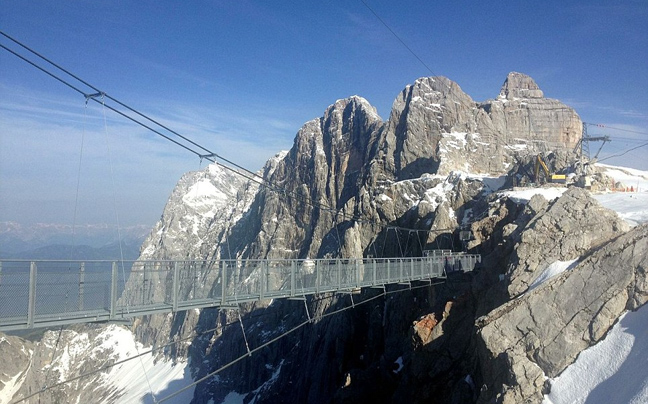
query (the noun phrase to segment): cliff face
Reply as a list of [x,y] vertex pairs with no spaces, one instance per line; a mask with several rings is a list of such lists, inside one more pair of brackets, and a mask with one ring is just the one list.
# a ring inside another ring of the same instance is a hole
[[[504,304],[478,320],[478,342],[484,385],[489,387],[481,396],[479,402],[496,402],[510,403],[542,401],[542,393],[550,390],[550,384],[545,384],[545,377],[555,377],[574,361],[581,351],[600,341],[625,310],[635,310],[648,301],[648,280],[646,276],[645,263],[648,258],[648,225],[643,225],[590,250],[576,266],[517,299]],[[610,236],[614,233],[602,233]]]
[[[546,99],[530,77],[517,73],[510,73],[498,98],[478,105],[453,82],[443,77],[423,78],[403,90],[395,100],[389,120],[383,123],[368,102],[357,96],[338,101],[326,110],[323,117],[306,123],[297,134],[293,147],[268,180],[286,190],[286,195],[261,190],[251,210],[258,215],[239,225],[241,229],[258,228],[259,232],[252,241],[236,234],[231,237],[241,243],[240,253],[248,257],[278,257],[363,256],[381,230],[356,219],[368,221],[407,221],[424,229],[421,220],[433,218],[439,205],[422,209],[417,218],[404,212],[430,200],[424,197],[424,193],[439,186],[454,170],[472,173],[504,174],[513,162],[515,153],[534,155],[543,150],[572,150],[581,134],[582,124],[574,110],[556,100]],[[405,180],[411,180],[419,195],[404,194],[402,188]],[[446,212],[460,208],[465,201],[458,201],[454,206],[441,208]],[[389,197],[391,204],[383,208],[387,199],[381,195]]]
[[460,170],[476,173],[505,173],[513,161],[513,153],[533,154],[549,150],[572,150],[580,138],[582,131],[582,122],[573,109],[556,100],[545,98],[535,82],[528,76],[514,72],[509,74],[497,98],[477,104],[455,83],[443,77],[422,78],[404,89],[394,102],[391,114],[380,143],[381,149],[380,157],[384,159],[387,170],[400,179],[418,177],[422,174],[432,172],[445,175],[454,170]]

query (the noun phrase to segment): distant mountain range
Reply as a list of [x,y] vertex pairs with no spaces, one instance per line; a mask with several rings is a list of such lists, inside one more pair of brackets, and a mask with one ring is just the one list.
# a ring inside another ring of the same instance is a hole
[[[0,258],[32,259],[116,259],[121,258],[122,254],[124,259],[135,259],[139,254],[139,247],[150,230],[149,226],[141,225],[124,227],[118,230],[116,226],[103,224],[73,226],[65,224],[41,223],[26,225],[14,222],[0,222]],[[122,251],[120,252],[118,240],[121,237]]]

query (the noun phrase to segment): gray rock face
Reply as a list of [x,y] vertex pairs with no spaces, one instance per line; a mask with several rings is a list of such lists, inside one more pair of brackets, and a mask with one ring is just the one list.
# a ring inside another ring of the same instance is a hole
[[514,161],[514,153],[533,154],[549,150],[571,151],[581,137],[582,123],[574,110],[556,100],[545,98],[531,77],[518,73],[510,73],[497,99],[479,103],[474,102],[457,84],[443,77],[421,78],[404,90],[394,102],[390,118],[381,134],[378,156],[383,160],[387,171],[402,179],[419,177],[422,173],[434,172],[445,175],[454,170],[460,170],[478,173],[504,173]]
[[[187,173],[179,181],[168,200],[161,218],[141,247],[140,260],[209,260],[229,257],[221,255],[221,250],[215,247],[222,243],[226,246],[227,235],[248,208],[258,188],[258,184],[247,180],[213,162],[201,171]],[[154,286],[144,289],[140,287],[144,282],[144,275],[141,271],[131,273],[121,299],[128,304],[145,301],[158,301],[164,299],[166,279],[159,279],[167,273],[158,271],[149,271],[147,284]],[[176,318],[160,315],[143,319],[139,318],[134,321],[133,327],[139,340],[148,346],[154,344],[161,340],[167,340]],[[182,283],[178,286],[182,297],[187,297],[189,293],[200,294],[207,294],[217,280],[213,279],[205,279],[196,286]],[[191,333],[198,317],[194,311],[187,313],[181,321],[187,324],[177,328],[182,339]],[[183,347],[178,350],[183,353]]]
[[230,226],[236,223],[236,216],[247,209],[251,198],[257,191],[257,185],[214,163],[201,171],[186,173],[178,182],[167,202],[161,218],[142,245],[139,259],[146,260],[179,259],[208,259],[215,254],[214,245],[218,245]]
[[[17,337],[6,335],[0,332],[0,358],[2,358],[2,365],[0,369],[0,399],[0,403],[4,404],[10,402],[12,396],[20,387],[24,379],[29,367],[31,355],[33,352],[33,346],[30,342]],[[4,401],[2,397],[7,397],[9,401]]]
[[[505,86],[509,94],[516,91],[523,98],[500,99],[477,104],[453,82],[444,77],[422,78],[404,90],[395,101],[389,121],[383,122],[368,102],[360,97],[339,100],[328,108],[322,117],[306,123],[297,133],[293,147],[283,159],[278,159],[264,175],[271,187],[282,188],[280,194],[268,188],[261,188],[237,221],[219,233],[210,228],[208,241],[198,240],[193,245],[211,246],[210,257],[285,258],[345,257],[418,255],[423,248],[451,246],[454,230],[465,218],[471,202],[484,188],[483,183],[451,172],[458,170],[480,173],[502,173],[514,162],[513,154],[522,150],[534,153],[540,150],[539,142],[548,136],[563,143],[562,148],[573,148],[567,132],[575,127],[580,135],[580,121],[573,110],[556,101],[538,97],[538,90],[531,88],[528,80],[509,80]],[[223,384],[212,383],[195,395],[206,401],[232,390],[249,392],[271,376],[268,370],[236,369],[223,375]],[[162,344],[171,338],[171,329],[209,329],[216,323],[226,323],[235,318],[204,309],[198,316],[184,319],[181,325],[161,328],[154,316],[137,329],[154,335],[146,341]],[[238,332],[231,337],[225,329],[219,329],[213,336],[205,335],[205,342],[195,341],[187,354],[198,364],[208,352],[237,352],[241,341]],[[337,327],[325,327],[308,347],[326,346],[336,339]],[[389,230],[383,226],[390,223],[427,231],[408,235]],[[273,354],[264,358],[272,369],[288,369],[288,363],[282,364]],[[242,371],[257,375],[244,383],[231,382],[233,375]],[[325,311],[328,307],[316,301],[310,307],[311,312]],[[291,310],[287,302],[276,302],[276,310]],[[294,396],[305,399],[315,397],[302,391]],[[200,367],[197,377],[209,371],[210,367]],[[299,385],[306,389],[307,379],[300,380]],[[165,219],[158,228],[169,228]],[[549,112],[561,107],[561,115]],[[303,351],[301,355],[311,355],[311,351]],[[439,230],[428,233],[431,227]],[[524,93],[524,89],[536,91]]]
[[646,265],[648,261],[648,225],[642,225],[595,249],[572,270],[565,272],[523,296],[504,305],[478,320],[480,348],[480,358],[485,387],[479,402],[499,402],[506,403],[529,402],[541,402],[544,377],[555,377],[574,361],[582,350],[596,343],[603,337],[623,311],[636,309],[648,300]]
[[[117,326],[107,326],[85,325],[82,331],[69,329],[58,331],[46,331],[42,339],[33,346],[33,353],[29,359],[29,367],[24,376],[24,380],[12,400],[24,399],[26,403],[58,403],[69,402],[72,396],[75,401],[88,403],[101,402],[119,402],[119,397],[125,393],[106,383],[106,374],[111,371],[93,373],[70,383],[55,385],[103,366],[107,366],[125,358],[120,356],[119,351],[127,341],[113,339],[111,335]],[[47,390],[40,392],[45,386],[51,386]]]
[[551,264],[556,261],[569,261],[577,258],[607,241],[611,238],[627,231],[629,227],[617,214],[601,206],[597,201],[590,197],[588,192],[580,188],[572,187],[545,210],[536,215],[530,222],[514,239],[516,246],[508,266],[507,275],[510,281],[508,288],[510,298],[514,298],[525,292],[531,283]]
[[500,91],[500,99],[514,100],[516,98],[535,98],[533,99],[543,98],[543,93],[533,79],[526,75],[516,72],[510,72]]

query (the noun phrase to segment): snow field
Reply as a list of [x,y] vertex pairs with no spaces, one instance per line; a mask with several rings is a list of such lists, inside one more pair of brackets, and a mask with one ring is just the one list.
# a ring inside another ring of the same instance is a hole
[[576,361],[564,370],[562,374],[551,380],[551,392],[545,396],[543,404],[607,404],[622,403],[637,404],[648,403],[648,305],[644,305],[636,311],[624,314],[601,342],[581,352]]
[[528,292],[536,288],[550,279],[558,275],[563,272],[572,268],[577,265],[578,258],[568,261],[556,261],[549,265],[530,285],[527,291]]
[[[188,362],[179,362],[175,364],[164,359],[156,360],[151,352],[140,357],[113,367],[105,377],[105,385],[112,386],[124,393],[119,397],[119,402],[130,403],[149,403],[153,401],[150,395],[151,389],[157,400],[162,398],[193,382],[189,373]],[[118,326],[112,325],[96,339],[103,339],[101,345],[94,349],[103,349],[112,351],[116,362],[136,356],[138,351],[143,352],[150,350],[134,340],[134,335],[128,330]],[[193,387],[167,402],[171,403],[188,403],[192,400],[194,388]]]

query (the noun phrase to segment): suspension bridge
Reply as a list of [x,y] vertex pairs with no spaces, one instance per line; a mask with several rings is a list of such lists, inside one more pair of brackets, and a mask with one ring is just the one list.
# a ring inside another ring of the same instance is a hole
[[199,261],[60,261],[0,260],[0,331],[48,327],[90,322],[125,321],[135,317],[159,313],[169,313],[210,307],[233,308],[241,303],[280,298],[304,299],[309,295],[328,292],[349,293],[365,287],[383,287],[388,284],[411,284],[412,282],[446,278],[450,272],[472,271],[480,260],[480,255],[447,252],[443,254],[408,258],[324,259],[251,259]]

